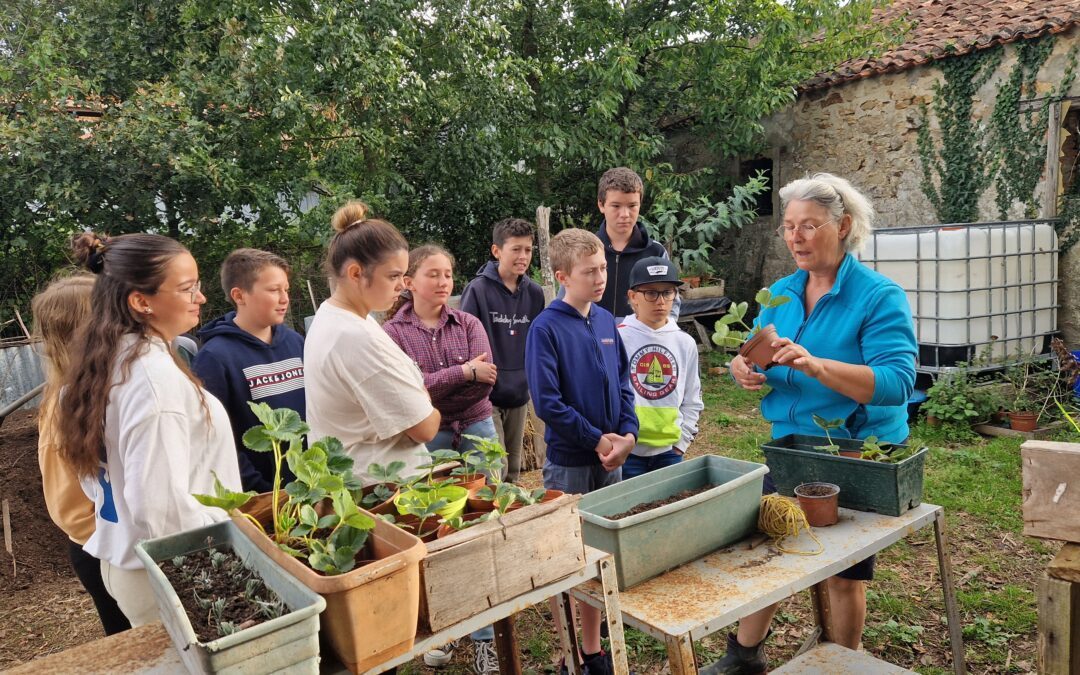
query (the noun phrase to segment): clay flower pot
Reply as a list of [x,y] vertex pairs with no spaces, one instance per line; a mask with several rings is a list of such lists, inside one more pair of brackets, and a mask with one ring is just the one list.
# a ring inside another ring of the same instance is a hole
[[[459,531],[446,524],[440,524],[437,530],[436,539],[442,539],[451,535]],[[471,512],[463,515],[462,517],[463,521],[468,522],[474,521],[487,515],[487,512]]]
[[839,487],[832,483],[815,482],[802,484],[793,489],[801,508],[804,512],[810,525],[814,527],[823,527],[835,524],[838,520],[838,505]]
[[[557,490],[547,489],[544,495],[539,503],[547,503],[562,496],[564,492]],[[524,507],[525,505],[519,502],[515,502],[507,508],[507,512],[514,511]]]
[[1038,415],[1036,413],[1024,412],[1009,412],[1008,415],[1011,428],[1016,431],[1031,432],[1035,430],[1037,426]]
[[486,484],[486,476],[480,473],[474,474],[453,476],[454,484],[466,488],[470,497],[474,497]]
[[933,427],[937,427],[941,426],[941,422],[939,418],[929,413],[926,417],[926,421],[927,425]]
[[860,459],[862,455],[862,450],[840,450],[839,452],[840,456],[858,459]]
[[769,324],[760,330],[739,349],[739,354],[749,363],[756,366],[762,370],[766,370],[774,364],[773,358],[777,350],[772,347],[772,342],[779,337],[773,324]]
[[[395,499],[401,490],[395,488],[393,493],[389,499],[371,508],[365,507],[361,507],[377,515],[390,514],[396,514],[396,509],[393,503],[394,497]],[[369,494],[374,491],[379,484],[374,484],[363,488],[362,495],[366,497]],[[389,487],[394,487],[389,484],[380,484]]]

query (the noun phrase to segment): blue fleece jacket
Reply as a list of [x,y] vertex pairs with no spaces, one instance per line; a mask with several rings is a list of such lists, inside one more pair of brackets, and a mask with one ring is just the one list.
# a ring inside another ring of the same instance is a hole
[[634,395],[629,383],[628,359],[612,314],[593,303],[587,318],[562,300],[555,300],[536,317],[527,335],[525,362],[530,393],[537,414],[546,424],[547,459],[554,464],[564,466],[590,466],[602,463],[594,449],[604,433],[638,434],[638,423],[634,407]]
[[[306,411],[303,361],[304,337],[284,325],[273,326],[269,345],[240,328],[234,322],[236,312],[231,312],[207,325],[197,333],[203,344],[192,364],[193,371],[202,381],[206,389],[219,399],[228,412],[235,440],[244,490],[271,491],[274,474],[273,453],[257,453],[243,446],[243,433],[260,423],[248,406],[249,401],[266,403],[272,408],[287,408],[297,411],[303,419]],[[286,465],[282,466],[282,484],[294,478]]]
[[816,357],[869,366],[874,374],[874,394],[869,404],[863,405],[823,385],[815,379],[785,366],[774,366],[766,371],[767,383],[773,389],[761,402],[762,415],[772,423],[773,438],[789,434],[823,435],[811,417],[816,414],[826,419],[845,419],[845,428],[829,432],[840,437],[863,438],[872,435],[889,442],[900,443],[909,436],[906,405],[914,386],[917,347],[909,304],[903,290],[894,282],[857,261],[848,253],[841,262],[833,288],[816,303],[809,317],[805,316],[805,294],[808,272],[801,270],[774,283],[770,289],[774,296],[785,295],[792,300],[776,308],[764,310],[754,323],[759,326],[774,324],[779,335],[800,344]]

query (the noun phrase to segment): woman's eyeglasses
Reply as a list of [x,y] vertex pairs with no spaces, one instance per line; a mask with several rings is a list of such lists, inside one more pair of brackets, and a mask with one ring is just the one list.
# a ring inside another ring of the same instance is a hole
[[776,234],[780,237],[786,239],[790,239],[794,237],[797,230],[801,232],[804,239],[808,240],[813,238],[818,230],[832,221],[826,221],[822,223],[814,224],[804,223],[798,226],[790,225],[781,225],[776,228]]

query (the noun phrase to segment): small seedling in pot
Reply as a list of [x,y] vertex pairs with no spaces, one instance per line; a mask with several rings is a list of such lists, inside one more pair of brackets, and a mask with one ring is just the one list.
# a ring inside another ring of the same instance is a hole
[[[436,488],[432,488],[428,490],[422,489],[415,490],[403,496],[399,503],[400,507],[409,515],[418,519],[415,532],[419,536],[425,534],[424,525],[430,518],[439,516],[439,512],[449,504],[445,498],[437,498]],[[407,527],[399,522],[398,527]]]
[[[399,474],[407,465],[403,462],[398,460],[390,463],[385,467],[377,463],[373,463],[368,466],[367,475],[376,482],[369,492],[361,497],[361,506],[365,508],[372,508],[393,498],[396,492],[406,481]],[[354,498],[358,496],[354,494]]]
[[462,437],[473,442],[473,447],[461,454],[461,460],[464,465],[453,470],[450,475],[459,476],[472,476],[478,474],[484,474],[491,483],[500,483],[507,453],[500,442],[495,438],[487,438],[466,434]]
[[[745,343],[756,333],[757,329],[746,323],[745,318],[749,308],[749,303],[745,302],[732,304],[725,315],[715,323],[712,341],[718,346],[729,349],[737,349]],[[790,296],[773,296],[767,288],[763,288],[755,295],[755,301],[759,306],[761,310],[775,308],[783,305],[790,301]],[[733,325],[739,326],[743,330],[732,330]]]
[[812,417],[815,424],[823,430],[829,442],[827,445],[814,446],[816,449],[825,451],[835,455],[839,454],[840,448],[831,438],[830,430],[842,428],[844,425],[844,419],[839,419],[827,420],[819,415],[813,414]]
[[456,531],[460,531],[487,521],[498,515],[496,512],[491,512],[467,521],[462,515],[455,516],[451,518],[446,518],[439,520],[440,524],[445,525]]

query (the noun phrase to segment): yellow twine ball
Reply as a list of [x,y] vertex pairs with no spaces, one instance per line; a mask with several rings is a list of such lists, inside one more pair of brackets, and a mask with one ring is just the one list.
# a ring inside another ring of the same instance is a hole
[[[782,552],[803,555],[817,555],[823,552],[824,547],[814,534],[801,508],[794,501],[776,494],[761,496],[758,524],[758,529],[771,537],[777,549]],[[814,551],[804,551],[784,547],[784,541],[788,538],[797,538],[801,531],[805,530],[819,547]]]

